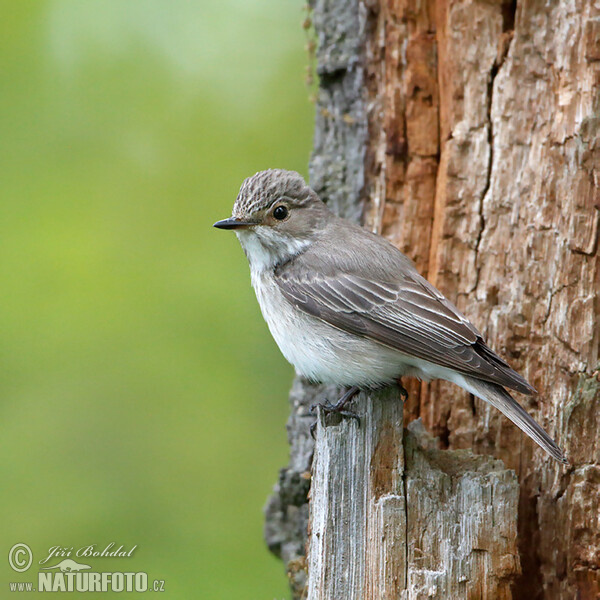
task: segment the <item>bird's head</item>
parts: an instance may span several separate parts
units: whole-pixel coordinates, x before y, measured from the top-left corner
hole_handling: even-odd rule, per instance
[[[235,231],[253,269],[261,270],[272,267],[291,258],[304,250],[319,237],[331,214],[324,204],[298,173],[279,169],[261,171],[244,181],[234,205],[231,217],[215,223],[214,227],[222,229],[231,229]]]

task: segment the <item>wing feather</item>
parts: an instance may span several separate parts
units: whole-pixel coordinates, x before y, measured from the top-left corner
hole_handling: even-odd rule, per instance
[[[443,295],[416,272],[403,273],[397,281],[377,281],[352,273],[340,273],[330,276],[304,270],[300,273],[284,269],[276,274],[276,281],[284,296],[298,308],[338,328],[367,338],[403,353],[488,381],[526,393],[533,393],[533,389],[525,380],[487,347],[478,331]]]

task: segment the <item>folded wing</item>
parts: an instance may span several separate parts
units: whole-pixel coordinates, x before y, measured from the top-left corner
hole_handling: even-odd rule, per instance
[[[492,382],[528,394],[535,392],[526,380],[513,370],[485,344],[480,334],[457,309],[435,288],[415,271],[402,274],[396,281],[385,281],[355,273],[338,273],[327,275],[302,269],[287,268],[276,273],[276,280],[284,296],[297,307],[339,329],[359,335],[401,352],[460,372],[482,380]]]

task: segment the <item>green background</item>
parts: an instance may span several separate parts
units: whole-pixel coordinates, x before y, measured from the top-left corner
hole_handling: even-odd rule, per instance
[[[96,571],[146,571],[151,579],[165,579],[168,598],[239,599],[289,597],[282,564],[268,553],[262,539],[262,508],[287,454],[285,424],[292,369],[280,355],[263,322],[250,283],[247,262],[233,234],[211,228],[213,222],[228,215],[242,180],[260,169],[283,166],[306,174],[314,112],[304,80],[306,57],[302,3],[289,1],[67,0],[26,2],[0,0],[0,171],[0,387],[1,554],[6,557],[12,544],[26,542],[34,551],[34,567],[22,575],[12,572],[3,558],[0,597],[9,597],[8,581],[37,581],[37,562],[55,545],[76,549],[87,544],[138,546],[131,559],[87,559]]]

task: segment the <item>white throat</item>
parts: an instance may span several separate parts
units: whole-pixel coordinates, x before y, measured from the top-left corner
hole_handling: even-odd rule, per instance
[[[272,269],[278,264],[290,259],[307,248],[312,242],[308,240],[299,240],[293,237],[276,232],[267,227],[258,227],[252,230],[237,230],[236,234],[249,262],[252,274],[256,275]]]

